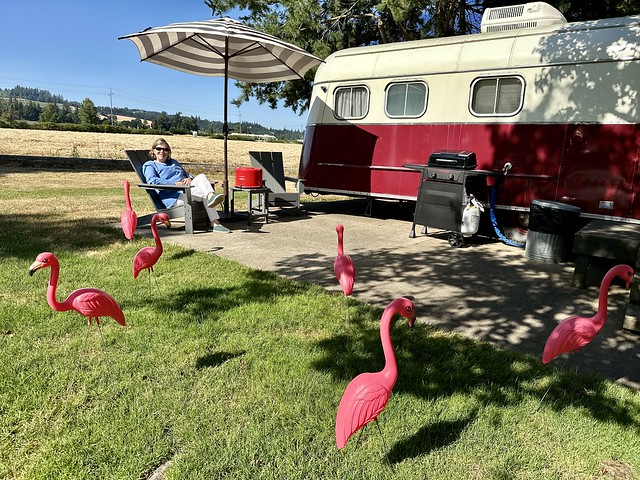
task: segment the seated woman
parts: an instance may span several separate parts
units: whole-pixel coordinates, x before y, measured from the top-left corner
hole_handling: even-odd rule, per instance
[[[149,155],[152,159],[144,163],[142,170],[147,183],[157,185],[193,185],[192,192],[192,198],[202,202],[209,218],[211,226],[214,232],[229,233],[229,229],[220,224],[219,215],[215,207],[224,201],[224,195],[215,193],[210,182],[204,174],[200,174],[195,177],[191,176],[182,166],[179,162],[171,158],[171,149],[168,143],[161,137],[153,142]],[[176,190],[157,190],[159,197],[167,208],[184,204],[183,192]]]

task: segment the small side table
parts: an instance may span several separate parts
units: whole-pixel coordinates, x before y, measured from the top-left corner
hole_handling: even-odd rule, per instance
[[[265,217],[265,223],[268,223],[269,214],[268,205],[269,200],[268,198],[270,190],[266,187],[241,187],[235,186],[231,188],[230,211],[233,217],[235,213],[234,201],[235,201],[235,192],[247,192],[248,208],[246,213],[248,220],[247,226],[251,226],[254,217]],[[254,196],[258,196],[257,209],[254,205]]]

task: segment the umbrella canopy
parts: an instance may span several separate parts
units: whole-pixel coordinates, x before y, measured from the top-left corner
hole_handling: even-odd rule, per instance
[[[249,27],[236,20],[225,18],[202,21],[175,23],[160,27],[148,28],[140,32],[123,36],[118,39],[130,39],[138,49],[141,60],[188,73],[206,76],[224,76],[224,116],[223,125],[224,147],[224,185],[225,195],[224,212],[228,213],[228,167],[227,148],[228,126],[227,120],[228,98],[228,78],[251,83],[264,83],[303,78],[307,71],[321,63],[320,59],[300,48],[277,38]]]

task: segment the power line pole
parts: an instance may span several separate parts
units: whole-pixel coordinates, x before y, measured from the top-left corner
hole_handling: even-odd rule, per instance
[[[110,113],[111,111],[110,118],[111,124],[113,127],[113,111],[112,98],[113,92],[112,94],[112,90],[110,87],[110,94],[109,92],[110,100]]]

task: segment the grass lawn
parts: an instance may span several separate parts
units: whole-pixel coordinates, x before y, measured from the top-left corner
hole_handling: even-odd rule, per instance
[[[314,285],[293,282],[208,254],[167,244],[153,280],[144,273],[135,281],[130,271],[133,255],[150,240],[138,236],[130,242],[114,227],[123,208],[122,178],[135,182],[135,177],[119,173],[19,172],[2,170],[0,233],[0,479],[145,479],[164,466],[166,479],[547,479],[640,478],[640,393],[599,377],[543,368],[540,360],[443,332],[419,322],[410,330],[404,319],[394,322],[392,333],[400,374],[388,406],[379,417],[383,438],[374,425],[366,427],[358,443],[357,433],[340,452],[335,445],[334,423],[338,402],[348,382],[360,372],[381,370],[383,363],[378,327],[384,305],[367,305],[351,299],[348,324],[345,320],[345,298]],[[39,252],[55,252],[61,265],[58,300],[80,287],[97,287],[110,293],[124,309],[127,328],[105,317],[99,329],[74,312],[53,312],[46,303],[47,268],[29,277],[27,270]],[[148,201],[144,193],[132,188],[134,206]]]

